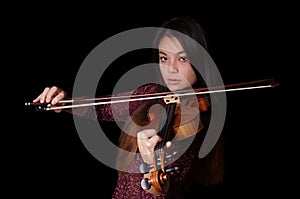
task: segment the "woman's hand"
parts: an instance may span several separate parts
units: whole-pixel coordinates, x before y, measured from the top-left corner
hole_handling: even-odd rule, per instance
[[[61,88],[54,86],[52,87],[46,87],[42,93],[36,98],[32,101],[35,103],[37,102],[42,103],[51,103],[51,105],[56,105],[60,100],[67,99],[67,93],[62,90]],[[55,112],[61,112],[61,109],[56,109]]]
[[[155,134],[157,133],[155,129],[147,129],[137,133],[137,142],[139,150],[143,159],[145,163],[152,164],[153,162],[154,155],[153,154],[155,147],[156,144],[160,141],[161,141],[161,138],[157,135]]]
[[[137,133],[137,141],[139,152],[140,152],[144,162],[148,164],[153,164],[154,158],[154,151],[155,147],[158,142],[162,141],[161,136],[160,138],[157,134],[157,131],[154,129],[147,129]],[[167,142],[166,145],[167,149],[168,148],[171,146],[171,142]]]

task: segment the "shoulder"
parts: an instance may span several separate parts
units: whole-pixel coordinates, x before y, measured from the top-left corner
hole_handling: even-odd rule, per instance
[[[157,92],[158,86],[158,84],[150,83],[148,84],[146,84],[136,89],[133,93],[134,95],[143,94],[148,94]]]

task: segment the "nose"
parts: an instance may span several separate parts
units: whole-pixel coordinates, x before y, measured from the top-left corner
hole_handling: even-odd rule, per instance
[[[170,61],[170,63],[168,67],[168,72],[171,73],[178,73],[178,66],[176,62],[177,61]]]

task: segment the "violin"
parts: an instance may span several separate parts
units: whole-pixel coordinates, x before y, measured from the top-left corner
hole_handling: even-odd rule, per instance
[[[168,116],[170,113],[173,117],[168,117],[162,121],[163,114],[161,108],[162,107],[152,109],[152,111],[148,113],[148,122],[157,129],[160,129],[157,134],[164,140],[156,145],[153,160],[153,164],[149,165],[143,162],[140,166],[140,172],[144,174],[150,174],[149,177],[146,177],[141,180],[141,187],[145,190],[149,190],[153,186],[158,193],[167,193],[169,186],[169,175],[175,172],[180,172],[183,168],[179,165],[170,168],[166,167],[168,163],[172,163],[175,159],[177,154],[176,151],[171,153],[164,149],[165,142],[173,139],[180,140],[191,136],[200,131],[204,127],[200,119],[199,108],[201,112],[209,110],[209,101],[207,96],[200,96],[195,98],[185,97],[180,100],[180,98],[175,96],[167,96],[163,99],[164,103],[164,110]]]
[[[168,163],[172,162],[176,157],[177,153],[165,150],[165,143],[175,138],[180,140],[194,135],[202,129],[203,125],[199,117],[199,111],[204,112],[208,110],[210,105],[209,100],[205,96],[209,94],[221,92],[238,91],[244,90],[266,88],[272,88],[278,85],[273,79],[266,79],[264,80],[260,80],[223,86],[218,86],[211,88],[203,88],[188,90],[184,90],[173,92],[166,92],[129,96],[108,97],[85,99],[62,100],[56,105],[52,105],[49,103],[34,103],[26,102],[25,106],[33,107],[35,111],[47,111],[61,109],[77,108],[89,106],[94,106],[106,104],[123,103],[142,100],[162,99],[164,111],[160,108],[154,109],[147,114],[148,122],[152,125],[156,125],[156,129],[160,129],[157,134],[164,140],[156,145],[153,160],[153,164],[149,165],[145,163],[140,165],[140,172],[144,174],[148,174],[149,177],[141,179],[141,186],[144,190],[148,190],[153,186],[158,193],[166,193],[169,188],[169,175],[175,172],[179,172],[183,169],[180,165],[170,168],[167,167]],[[161,117],[163,114],[172,115],[172,117]],[[163,122],[162,118],[167,118]]]
[[[179,100],[179,98],[175,96],[172,96],[164,98],[164,101],[166,105],[166,112],[171,103],[175,103],[176,110],[170,110],[169,112],[174,115],[174,120],[171,124],[173,125],[168,127],[169,122],[165,121],[166,125],[165,131],[162,130],[157,133],[165,140],[171,140],[174,138],[178,140],[187,138],[201,131],[203,127],[203,125],[199,117],[200,115],[198,111],[203,112],[208,111],[210,104],[208,99],[203,94],[211,93],[215,92],[232,91],[250,89],[265,88],[274,87],[278,85],[275,81],[271,80],[268,85],[262,85],[259,83],[267,83],[263,81],[243,83],[243,86],[252,84],[248,87],[239,87],[242,84],[236,85],[227,85],[226,90],[221,89],[217,88],[200,92],[202,94],[195,99],[186,98],[183,100]],[[166,165],[174,160],[176,156],[176,153],[168,154],[163,148],[164,142],[158,144],[155,150],[153,161],[153,164],[149,165],[144,163],[140,165],[140,172],[144,174],[150,174],[141,180],[141,187],[145,190],[150,190],[151,187],[154,187],[157,192],[162,193],[167,193],[169,186],[169,180],[170,176],[175,172],[179,172],[183,169],[180,164],[170,168],[169,169]],[[154,121],[156,116],[161,114],[155,112],[151,114],[150,121]],[[178,117],[178,115],[184,114],[187,113],[189,117],[184,117],[186,121],[179,121],[183,117]],[[257,85],[252,85],[254,83]]]

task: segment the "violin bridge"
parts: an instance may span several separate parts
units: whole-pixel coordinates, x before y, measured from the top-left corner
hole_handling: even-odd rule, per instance
[[[167,96],[163,98],[165,103],[167,104],[174,103],[178,103],[176,104],[180,103],[180,99],[179,96],[173,95],[167,95]]]

